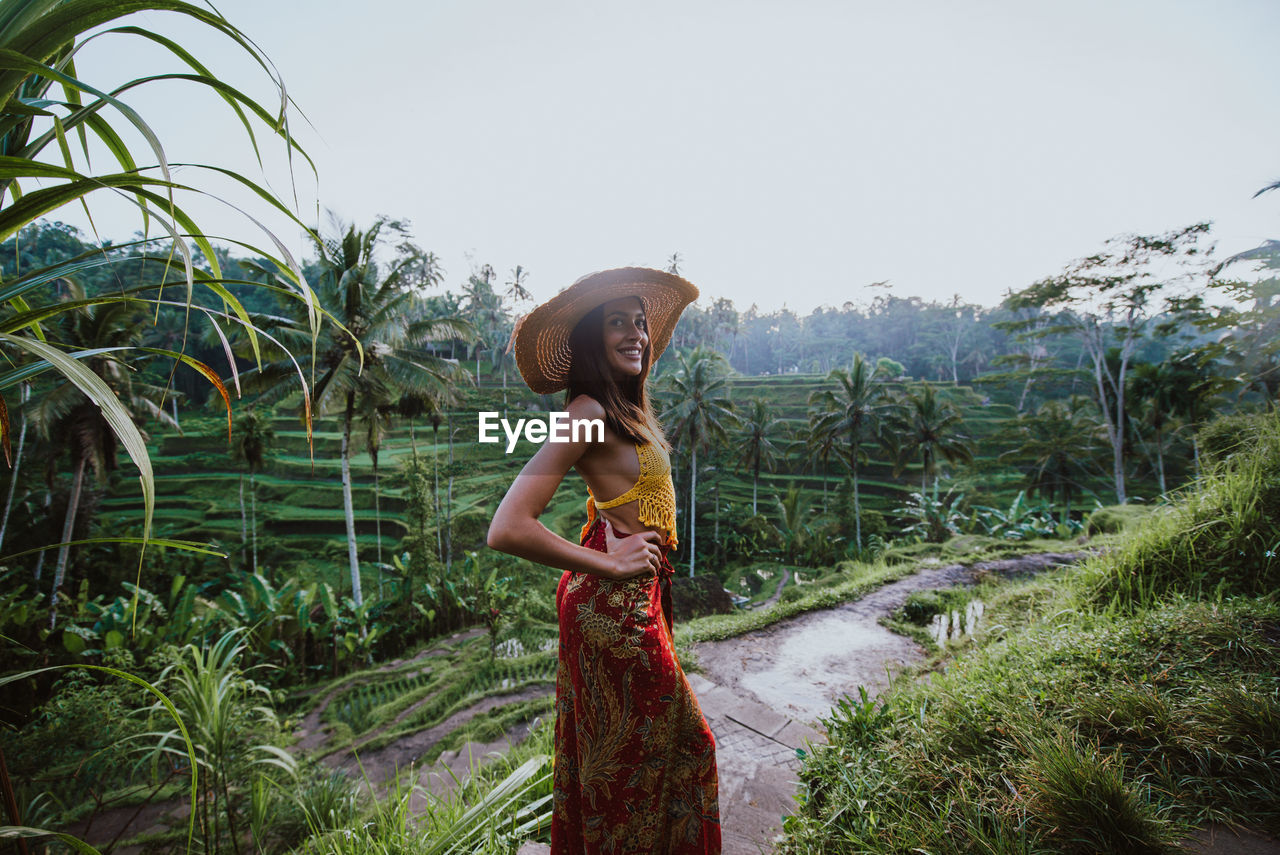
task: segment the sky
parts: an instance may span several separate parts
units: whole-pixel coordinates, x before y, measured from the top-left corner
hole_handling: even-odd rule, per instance
[[[292,185],[280,144],[264,138],[261,170],[237,120],[218,98],[173,81],[130,91],[128,99],[159,132],[171,161],[222,164],[266,183],[297,207],[301,221],[328,226],[327,210],[363,228],[380,213],[411,222],[417,242],[438,255],[454,290],[478,264],[491,264],[505,283],[520,264],[536,301],[545,300],[586,272],[625,265],[665,267],[674,252],[707,303],[720,296],[765,311],[870,302],[886,279],[897,296],[992,304],[1126,233],[1153,234],[1212,219],[1220,256],[1280,237],[1280,193],[1252,195],[1280,175],[1280,54],[1274,50],[1280,5],[1268,0],[1079,0],[1070,3],[826,0],[655,0],[649,3],[473,0],[370,0],[358,5],[327,0],[222,0],[217,8],[271,57],[299,110],[291,127],[317,167],[318,181],[295,159]],[[175,36],[223,79],[271,104],[271,80],[230,42],[172,14],[146,13],[132,22]],[[77,62],[80,75],[103,85],[179,67],[135,37],[111,35],[90,42]],[[208,187],[259,219],[299,256],[308,254],[301,229],[215,177],[189,168],[179,179]],[[209,201],[191,205],[205,231],[261,245],[267,239],[235,208]],[[140,227],[137,211],[103,198],[91,205],[98,234],[120,240]],[[68,207],[56,217],[90,230],[82,212]]]

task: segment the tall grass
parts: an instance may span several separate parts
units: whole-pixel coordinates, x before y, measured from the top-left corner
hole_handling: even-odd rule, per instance
[[[370,853],[399,853],[403,855],[508,854],[521,840],[541,834],[549,828],[551,807],[551,756],[537,753],[518,765],[498,763],[505,775],[496,781],[474,769],[470,778],[450,794],[439,798],[397,778],[390,791],[373,800],[370,812],[362,823],[312,836],[296,851],[302,855],[366,855]]]
[[[1080,577],[1078,606],[1092,608],[1102,606],[1125,611],[1148,607],[1174,591],[1196,598],[1219,598],[1230,594],[1263,595],[1280,587],[1280,419],[1271,417],[1256,424],[1256,433],[1232,454],[1210,465],[1199,483],[1163,511],[1152,515],[1144,524],[1133,529],[1117,549],[1089,561]]]

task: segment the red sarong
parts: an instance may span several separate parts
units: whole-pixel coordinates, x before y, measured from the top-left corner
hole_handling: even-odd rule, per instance
[[[664,551],[659,574],[615,583],[589,574],[565,572],[558,587],[559,645],[556,703],[554,797],[551,852],[555,855],[694,855],[719,855],[721,848],[714,739],[675,656],[671,633],[669,581],[673,571]],[[606,552],[603,520],[598,516],[583,537],[583,546]]]

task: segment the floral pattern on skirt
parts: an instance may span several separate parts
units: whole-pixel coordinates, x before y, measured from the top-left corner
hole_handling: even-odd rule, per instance
[[[560,635],[556,698],[554,798],[552,855],[688,855],[721,852],[714,739],[676,657],[672,641],[669,588],[672,571],[664,550],[660,574],[616,582],[581,573],[565,572],[556,593]],[[597,516],[584,537],[583,546],[606,552],[603,520]]]

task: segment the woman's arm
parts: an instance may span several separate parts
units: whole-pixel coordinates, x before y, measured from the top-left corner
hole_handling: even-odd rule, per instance
[[[495,513],[487,537],[489,547],[555,568],[594,575],[608,579],[619,580],[657,571],[660,562],[659,534],[649,531],[610,541],[610,552],[604,553],[573,543],[553,533],[538,521],[566,474],[589,450],[590,444],[585,441],[573,442],[545,442],[520,472]],[[604,409],[598,402],[581,395],[568,405],[570,419],[604,418]]]

